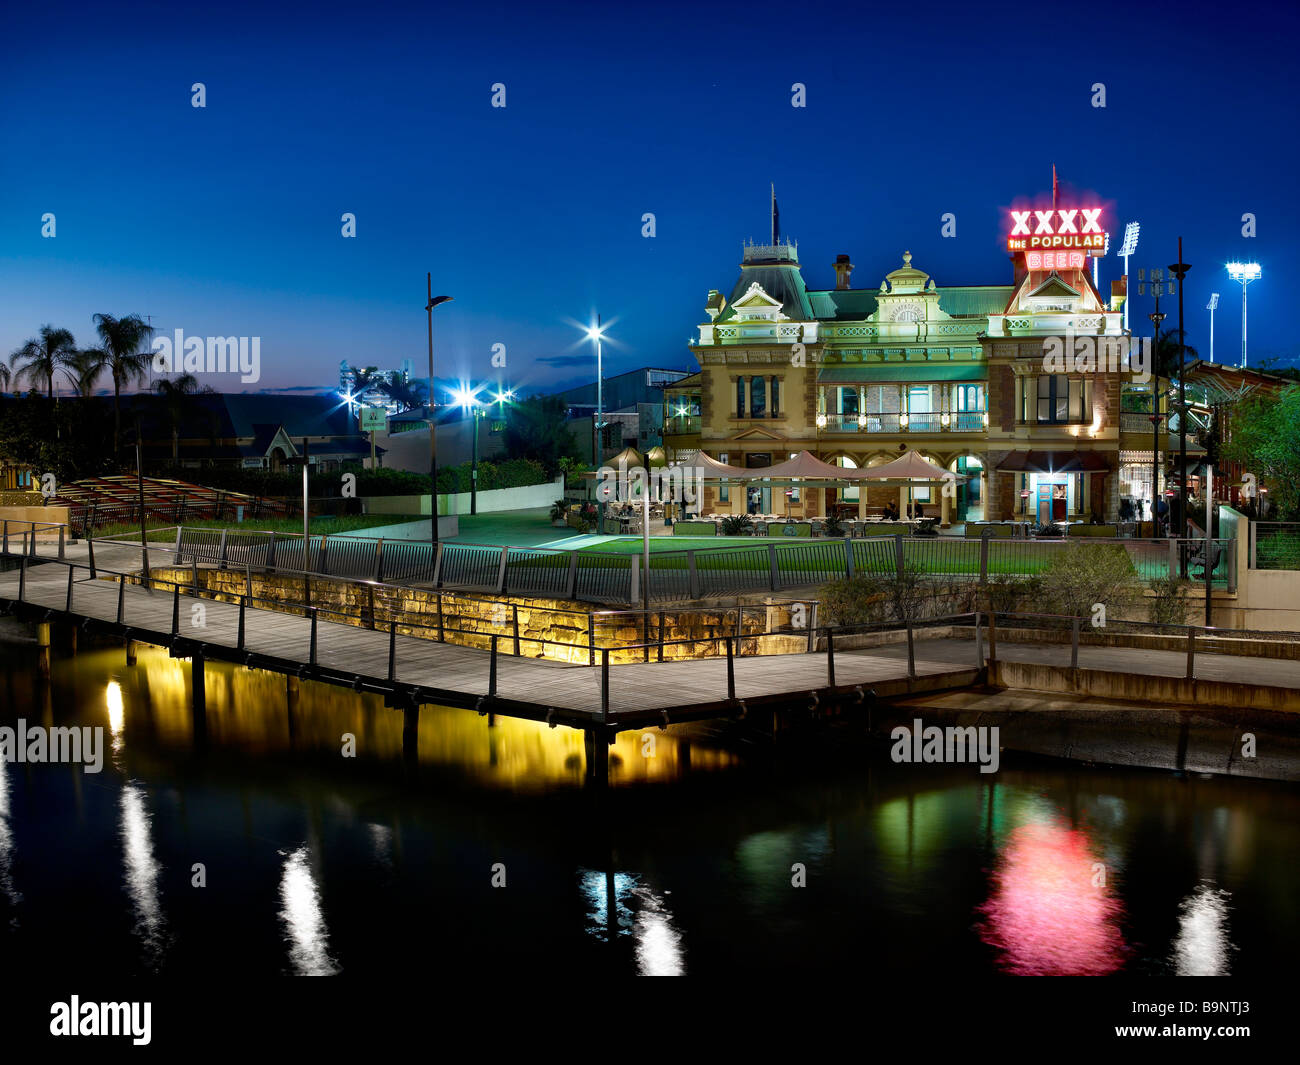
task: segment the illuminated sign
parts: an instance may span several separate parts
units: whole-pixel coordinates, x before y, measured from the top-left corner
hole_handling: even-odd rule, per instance
[[[1037,252],[1025,252],[1025,262],[1028,270],[1045,270],[1082,269],[1085,265],[1086,254],[1081,251]]]
[[[1009,251],[1015,252],[1076,250],[1080,252],[1099,255],[1104,254],[1106,237],[1099,220],[1102,208],[1089,208],[1012,210],[1010,214],[1013,223],[1007,246]]]

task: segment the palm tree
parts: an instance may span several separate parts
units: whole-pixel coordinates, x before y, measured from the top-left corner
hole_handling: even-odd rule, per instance
[[[384,383],[380,385],[380,391],[391,401],[397,405],[399,412],[413,409],[420,406],[423,402],[422,391],[420,387],[402,379],[398,375],[394,375]]]
[[[12,380],[12,374],[10,368],[0,361],[0,392],[8,391]]]
[[[1171,328],[1158,333],[1153,347],[1154,353],[1155,372],[1161,377],[1170,380],[1176,380],[1181,371],[1178,329]],[[1198,350],[1189,344],[1185,344],[1186,362],[1191,363],[1199,358]]]
[[[79,397],[88,398],[93,395],[95,383],[107,365],[108,357],[103,348],[89,348],[76,351],[67,359],[63,371]]]
[[[160,379],[154,382],[154,390],[163,400],[172,432],[172,454],[173,466],[179,466],[179,429],[185,419],[191,396],[201,391],[198,381],[192,374],[186,373],[174,379]]]
[[[152,337],[154,330],[138,315],[130,315],[120,319],[108,314],[95,314],[93,318],[106,355],[114,386],[114,456],[118,453],[120,442],[120,394],[123,386],[147,380],[151,354],[140,350]]]
[[[70,331],[47,324],[40,327],[39,338],[31,338],[10,355],[10,363],[14,369],[13,378],[27,377],[33,384],[46,383],[48,397],[53,399],[53,382],[56,372],[74,356],[76,350],[74,337]]]

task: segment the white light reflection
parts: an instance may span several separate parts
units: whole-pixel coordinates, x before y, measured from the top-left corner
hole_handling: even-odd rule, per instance
[[[13,908],[23,899],[14,884],[12,877],[12,865],[14,845],[9,820],[9,786],[5,759],[0,756],[0,892]],[[18,924],[17,915],[10,918],[10,926],[16,928]]]
[[[1179,908],[1179,930],[1173,944],[1172,963],[1178,976],[1219,976],[1228,974],[1230,954],[1233,948],[1228,936],[1227,925],[1230,893],[1203,881],[1193,894],[1184,899]]]
[[[156,963],[165,941],[165,922],[159,898],[158,881],[162,868],[154,857],[151,836],[151,817],[146,807],[143,787],[128,780],[123,785],[121,796],[121,835],[124,852],[126,888],[134,909],[136,921],[135,932],[144,945],[147,957],[151,963]]]
[[[290,964],[297,975],[332,975],[340,970],[327,951],[328,935],[318,889],[310,864],[310,854],[305,843],[286,856],[280,887],[282,908],[279,915],[285,924]]]
[[[638,974],[648,976],[684,975],[685,971],[681,932],[674,926],[672,916],[664,901],[634,877],[625,873],[608,874],[600,871],[579,870],[580,890],[589,905],[588,933],[607,942],[618,935],[633,937]],[[611,922],[611,904],[614,918]]]

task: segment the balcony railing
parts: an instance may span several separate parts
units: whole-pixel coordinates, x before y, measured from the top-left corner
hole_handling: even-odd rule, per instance
[[[665,420],[663,432],[667,435],[695,434],[700,432],[701,416],[675,416]]]
[[[900,426],[900,415],[896,413],[865,414],[863,424],[859,424],[859,415],[837,414],[827,415],[823,432],[844,433],[883,433],[890,434],[913,433],[974,432],[984,431],[984,413],[978,412],[958,412],[949,414],[949,423],[945,427],[941,413],[913,413],[908,416],[908,425]]]

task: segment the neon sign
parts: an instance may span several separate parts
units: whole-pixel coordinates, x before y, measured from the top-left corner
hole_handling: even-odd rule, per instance
[[[1025,253],[1026,267],[1030,270],[1047,270],[1080,269],[1084,268],[1086,256],[1083,251],[1076,251],[1042,252],[1033,251]]]
[[[1010,215],[1013,224],[1007,246],[1009,251],[1077,250],[1092,254],[1104,254],[1106,237],[1099,220],[1103,208],[1091,208],[1011,210]]]

